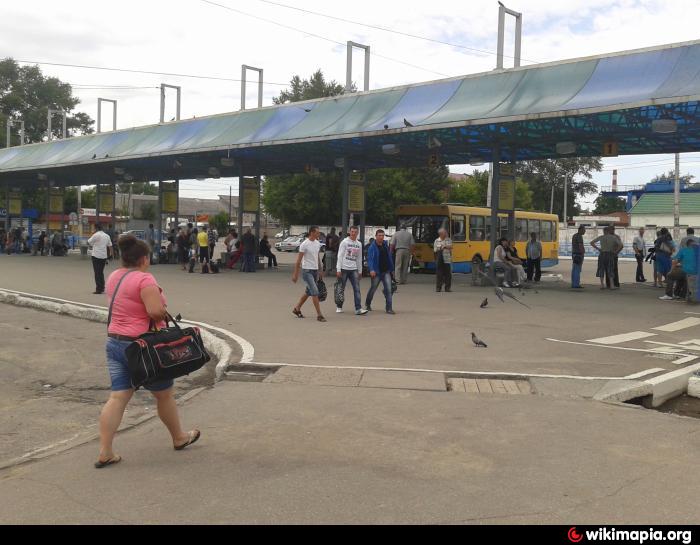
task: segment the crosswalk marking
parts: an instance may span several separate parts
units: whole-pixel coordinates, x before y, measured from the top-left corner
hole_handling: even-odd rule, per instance
[[[670,332],[674,332],[700,325],[700,318],[694,318],[692,317],[676,322],[653,328],[652,329],[656,331]]]
[[[651,337],[655,336],[658,334],[639,331],[612,336],[589,340],[586,342],[591,342],[599,344],[608,345],[619,344]]]

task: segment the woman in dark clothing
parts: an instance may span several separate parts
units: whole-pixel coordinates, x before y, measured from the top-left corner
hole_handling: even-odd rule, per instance
[[[278,266],[276,256],[272,252],[271,245],[266,234],[261,240],[259,246],[259,252],[261,256],[268,258],[268,268],[270,269],[274,266],[276,269]]]
[[[186,271],[189,258],[189,248],[190,246],[188,233],[184,229],[180,229],[179,233],[177,237],[178,261],[182,265],[182,269]]]

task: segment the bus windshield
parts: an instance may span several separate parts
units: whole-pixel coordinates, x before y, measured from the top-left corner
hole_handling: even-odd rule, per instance
[[[449,221],[447,216],[400,216],[398,220],[398,227],[405,224],[409,232],[413,234],[416,243],[427,243],[432,245],[438,237],[438,231],[442,228],[449,229]]]

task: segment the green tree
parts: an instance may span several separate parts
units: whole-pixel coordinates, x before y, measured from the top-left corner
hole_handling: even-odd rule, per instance
[[[48,125],[47,116],[49,108],[67,112],[67,133],[71,136],[93,133],[93,120],[85,113],[73,111],[80,102],[78,98],[73,96],[71,86],[53,77],[45,77],[38,66],[21,66],[10,57],[0,61],[0,128],[0,147],[6,147],[6,133],[5,129],[8,118],[24,120],[25,124],[25,139],[28,144],[46,140]],[[56,116],[52,123],[52,134],[56,137],[61,137],[62,125],[60,117]],[[19,145],[20,139],[17,126],[11,137],[11,145]]]
[[[554,188],[554,210],[559,211],[560,217],[563,210],[564,179],[568,179],[568,202],[567,209],[570,216],[579,213],[580,209],[576,202],[576,197],[583,197],[597,192],[597,186],[592,181],[593,172],[602,171],[602,162],[599,156],[550,160],[527,161],[516,164],[516,176],[526,182],[532,192],[532,209],[542,211],[549,211],[552,191]]]
[[[651,183],[662,182],[666,182],[675,183],[675,170],[671,170],[665,174],[656,175],[651,181]],[[679,176],[680,183],[690,183],[694,176],[689,174]]]
[[[447,197],[447,202],[462,203],[470,206],[485,207],[487,203],[489,172],[485,171],[474,170],[472,174],[468,176],[466,180],[453,181],[449,189]],[[521,210],[532,210],[532,199],[533,193],[528,183],[519,179],[516,182],[515,207]]]
[[[221,212],[218,213],[210,219],[210,225],[216,229],[219,236],[224,236],[228,233],[229,227],[228,225],[229,221],[229,217],[227,212]]]
[[[292,102],[296,102],[340,95],[345,92],[344,86],[338,83],[334,80],[327,82],[322,71],[319,69],[308,79],[302,80],[297,74],[290,80],[290,88],[281,92],[279,96],[273,98],[273,104],[283,104]],[[356,89],[353,84],[353,91]]]
[[[601,194],[598,197],[595,202],[594,214],[603,215],[615,212],[626,211],[626,199],[612,196],[605,196]]]
[[[157,219],[157,214],[156,205],[152,203],[145,203],[140,206],[140,219],[147,220],[152,222]]]

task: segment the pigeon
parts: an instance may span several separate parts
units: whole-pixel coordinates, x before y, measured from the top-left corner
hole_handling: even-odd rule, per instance
[[[414,125],[408,121],[405,117],[403,121],[406,127],[413,127]]]
[[[504,296],[510,298],[529,309],[532,308],[527,305],[523,303],[509,292],[505,292],[501,287],[496,286],[492,279],[487,275],[481,271],[478,271],[482,276],[488,279],[491,284],[494,285],[494,292],[501,302],[505,303]]]
[[[478,338],[475,334],[476,333],[471,332],[472,341],[476,347],[481,347],[486,348],[488,347],[486,343]]]
[[[505,293],[503,289],[499,287],[496,287],[494,290],[495,293],[502,303],[505,303],[504,297],[504,293]]]
[[[389,129],[389,125],[387,124],[385,124],[384,127],[385,130],[388,130]]]
[[[488,298],[485,298],[483,302],[481,303],[480,308],[486,308],[488,305]]]
[[[179,322],[183,319],[182,318],[181,314],[179,314],[175,317],[175,321],[178,322]]]
[[[95,153],[92,158],[92,159],[96,159],[97,157],[97,156]]]

